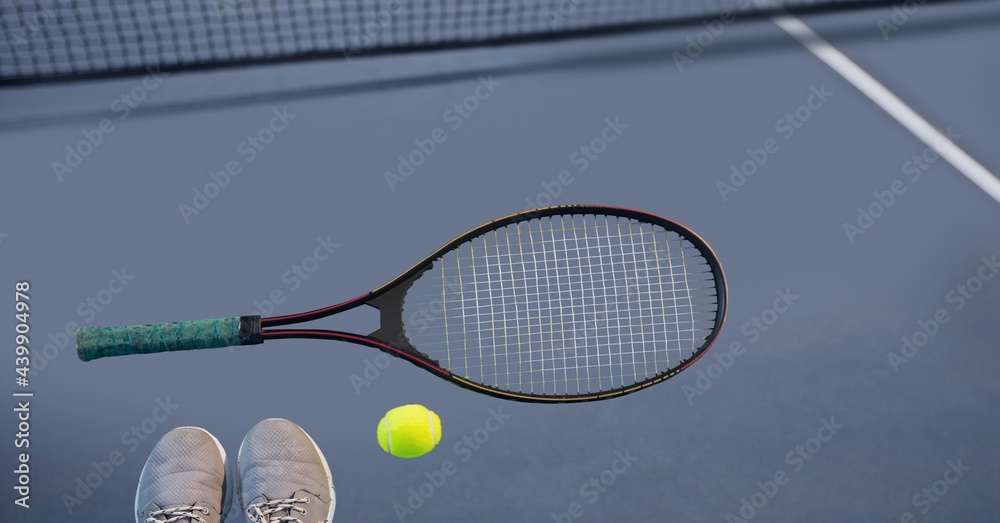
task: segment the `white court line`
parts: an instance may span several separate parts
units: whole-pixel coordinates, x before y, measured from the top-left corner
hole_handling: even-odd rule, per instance
[[[757,6],[770,10],[770,19],[863,93],[924,143],[933,149],[960,172],[1000,204],[1000,180],[988,170],[934,127],[893,93],[849,58],[824,39],[798,18],[778,6],[774,0],[754,0]]]

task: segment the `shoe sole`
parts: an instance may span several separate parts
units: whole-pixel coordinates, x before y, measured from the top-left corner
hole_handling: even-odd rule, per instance
[[[202,432],[210,437],[216,445],[222,457],[224,470],[224,477],[228,479],[227,458],[225,450],[217,438],[205,429],[198,427],[185,426],[175,428],[167,433],[180,429],[193,429]],[[134,504],[134,515],[138,519],[138,496],[141,483],[136,488],[136,492]],[[226,519],[227,511],[225,506],[220,507],[220,522],[225,523]],[[225,505],[227,486],[224,478],[223,488],[223,500],[220,502]],[[144,463],[143,472],[145,472],[146,468]]]
[[[331,505],[325,521],[331,523],[336,507],[336,495],[331,472],[327,460],[319,447],[310,435],[299,426],[293,422],[282,418],[269,418],[262,421],[281,421],[290,423],[300,430],[308,439],[319,456],[323,465],[328,485],[329,483],[330,505]],[[241,481],[236,481],[240,506],[245,515],[246,509],[243,505],[242,486]],[[237,475],[239,466],[246,437],[241,443],[237,458]]]

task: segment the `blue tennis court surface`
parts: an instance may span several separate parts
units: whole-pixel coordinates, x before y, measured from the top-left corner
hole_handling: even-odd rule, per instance
[[[245,432],[262,418],[285,417],[308,430],[329,460],[338,498],[336,521],[729,521],[992,521],[1000,490],[997,380],[1000,296],[1000,204],[766,17],[748,20],[734,18],[598,37],[189,72],[152,70],[136,76],[1,88],[0,151],[3,161],[0,254],[5,289],[30,280],[32,349],[29,510],[16,505],[15,474],[6,474],[0,520],[23,521],[129,521],[139,473],[154,443],[171,428],[193,424],[213,432],[233,458]],[[252,314],[283,315],[321,307],[373,290],[469,227],[527,208],[574,203],[626,206],[662,215],[694,229],[717,251],[730,286],[728,318],[717,344],[696,364],[665,383],[613,400],[560,406],[508,402],[464,390],[370,348],[320,341],[294,341],[244,348],[79,361],[74,353],[74,329]],[[997,102],[1000,3],[972,1],[886,5],[878,8],[800,14],[800,18],[989,170],[1000,171],[1000,106]],[[443,438],[436,451],[412,461],[389,457],[376,444],[376,425],[388,408],[423,403],[442,419]],[[377,312],[357,309],[320,327],[365,334],[377,328]],[[4,467],[17,468],[15,397],[2,418]],[[19,389],[9,352],[6,390]],[[13,316],[13,299],[0,308]]]

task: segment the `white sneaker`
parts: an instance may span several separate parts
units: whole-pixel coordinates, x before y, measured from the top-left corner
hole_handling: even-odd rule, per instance
[[[295,424],[287,420],[274,418],[265,420],[254,426],[244,438],[238,457],[239,490],[241,505],[247,517],[255,523],[331,523],[337,502],[329,466],[322,453],[310,436]]]
[[[135,500],[135,523],[221,523],[223,519],[225,483],[225,451],[215,437],[205,430],[197,427],[178,427],[165,434],[152,450],[141,473]]]

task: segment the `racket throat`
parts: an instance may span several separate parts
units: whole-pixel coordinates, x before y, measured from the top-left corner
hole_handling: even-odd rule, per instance
[[[366,303],[380,311],[380,328],[367,336],[378,339],[392,346],[418,356],[437,365],[439,363],[415,348],[406,336],[402,317],[403,303],[406,294],[410,287],[429,267],[427,267],[371,299]]]

